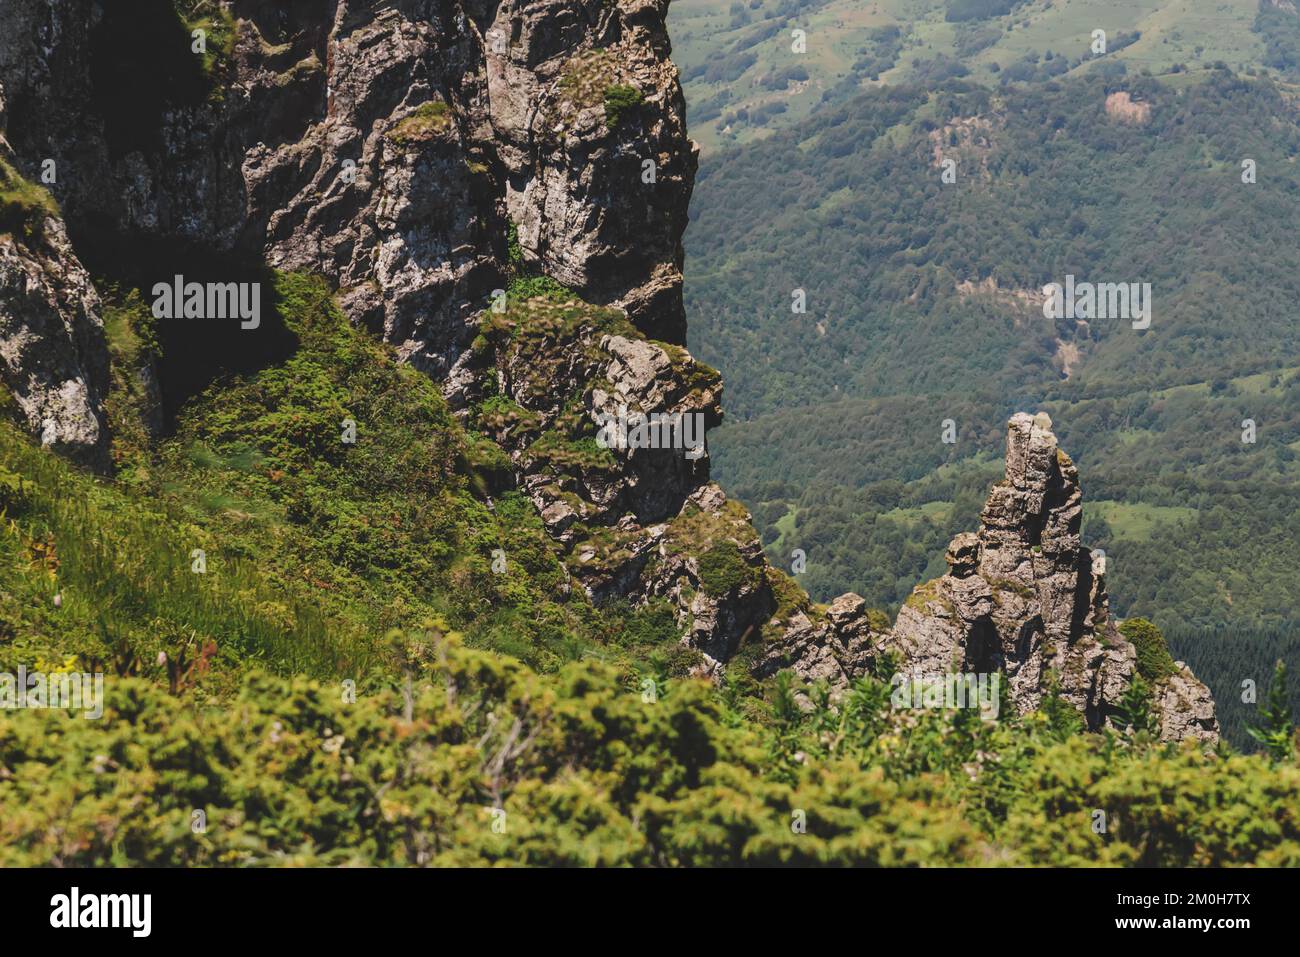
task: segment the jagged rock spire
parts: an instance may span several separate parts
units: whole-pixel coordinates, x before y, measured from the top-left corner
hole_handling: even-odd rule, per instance
[[[918,586],[903,606],[891,631],[863,639],[859,622],[846,629],[837,617],[817,627],[806,621],[791,621],[782,646],[767,658],[842,684],[867,670],[875,656],[890,651],[899,657],[903,671],[919,677],[999,671],[1006,676],[1013,706],[1022,714],[1036,709],[1053,689],[1082,713],[1090,730],[1120,720],[1122,699],[1137,675],[1135,649],[1111,621],[1105,584],[1105,556],[1080,545],[1082,496],[1076,467],[1058,444],[1049,416],[1018,413],[1009,420],[1005,477],[991,489],[978,531],[958,534],[947,549],[948,574]],[[1193,737],[1212,743],[1219,735],[1211,693],[1183,664],[1177,673],[1155,683],[1153,705],[1163,740]],[[860,607],[858,596],[844,596],[832,607]]]

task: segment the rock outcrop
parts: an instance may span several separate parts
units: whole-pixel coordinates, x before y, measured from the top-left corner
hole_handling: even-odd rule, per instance
[[[879,655],[892,652],[903,673],[925,679],[956,673],[1002,673],[1008,686],[1010,701],[1019,714],[1038,709],[1046,694],[1056,694],[1080,711],[1089,729],[1125,724],[1124,698],[1138,673],[1136,650],[1111,620],[1105,584],[1106,556],[1080,545],[1082,495],[1075,465],[1059,446],[1047,415],[1018,414],[1009,421],[1005,478],[991,489],[978,532],[957,534],[947,551],[948,574],[918,586],[901,609],[891,631],[855,641],[844,637],[844,612],[862,602],[853,594],[837,599],[820,629],[797,617],[786,625],[783,659],[808,678],[826,678],[839,687],[869,668]],[[1151,705],[1162,739],[1216,741],[1219,731],[1209,690],[1183,664],[1174,676],[1155,679]]]
[[[131,269],[129,284],[145,287],[173,276],[165,256],[184,250],[187,263],[240,263],[319,272],[333,281],[348,315],[393,345],[403,359],[441,380],[452,408],[485,438],[472,450],[487,489],[518,487],[530,497],[567,558],[573,584],[595,599],[667,597],[679,610],[684,636],[714,667],[761,626],[773,608],[765,561],[747,512],[711,483],[703,429],[721,420],[721,380],[685,350],[681,243],[697,159],[664,24],[668,0],[326,0],[322,3],[47,0],[1,0],[0,81],[9,93],[16,162],[30,173],[48,161],[59,173],[51,187],[82,257]],[[51,249],[6,269],[24,298],[2,298],[10,376],[34,431],[103,450],[102,396],[107,359],[92,289],[55,216],[50,222]],[[626,412],[685,417],[694,448],[598,448],[590,438],[598,417]],[[523,275],[545,280],[537,297],[510,286]],[[196,29],[204,30],[205,52],[191,47]]]
[[[564,547],[572,581],[597,602],[620,596],[637,603],[660,596],[675,603],[687,643],[703,653],[706,672],[732,656],[746,634],[757,633],[772,608],[766,561],[748,512],[710,481],[705,429],[721,419],[721,377],[678,345],[642,338],[620,310],[588,306],[559,292],[511,303],[485,320],[479,342],[463,364],[456,399],[470,425],[489,437],[509,456],[509,469],[537,507],[551,535]],[[635,424],[653,416],[670,426],[637,439]],[[616,429],[598,442],[590,434],[606,422]]]
[[[30,430],[47,446],[99,468],[107,463],[108,437],[102,404],[108,388],[108,364],[98,296],[88,275],[74,255],[56,206],[42,188],[20,177],[4,134],[5,96],[0,87],[0,377]]]
[[[344,307],[423,368],[444,376],[475,334],[475,318],[505,280],[512,225],[524,260],[594,304],[621,306],[637,327],[665,341],[684,343],[680,244],[697,156],[685,133],[684,105],[664,26],[667,0],[609,3],[598,0],[408,0],[398,3],[352,0],[296,5],[257,0],[192,4],[197,12],[220,9],[221,15],[183,24],[170,1],[104,5],[88,0],[5,0],[0,73],[16,117],[13,144],[29,165],[52,159],[61,173],[54,190],[72,224],[109,230],[102,243],[165,239],[286,269],[316,269],[339,285]],[[207,25],[210,57],[192,55],[188,26]]]
[[[814,623],[806,609],[795,610],[785,622],[777,622],[781,629],[777,638],[765,645],[763,654],[752,670],[756,677],[765,677],[790,667],[806,682],[824,682],[835,691],[843,691],[853,680],[870,674],[875,663],[887,650],[887,635],[872,625],[864,598],[849,592],[830,603],[823,620]]]

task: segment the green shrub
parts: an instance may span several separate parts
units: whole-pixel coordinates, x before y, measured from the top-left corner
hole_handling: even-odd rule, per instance
[[[524,301],[534,298],[541,298],[555,302],[562,302],[574,298],[576,294],[548,276],[539,275],[537,276],[520,276],[510,282],[507,292],[508,299],[515,301]]]
[[[544,676],[504,656],[465,648],[459,637],[432,620],[427,627],[388,635],[394,678],[347,696],[339,682],[249,674],[229,705],[200,707],[139,678],[109,679],[102,721],[58,711],[14,710],[0,728],[0,866],[607,865],[1009,865],[1294,866],[1300,863],[1300,769],[1265,759],[1135,744],[1100,735],[1055,736],[1042,716],[985,722],[968,711],[891,711],[888,683],[861,680],[835,709],[816,693],[811,712],[799,706],[790,680],[776,710],[737,710],[704,681],[671,677],[650,697],[620,669],[595,661],[574,662]],[[196,810],[206,815],[206,829],[190,829]],[[1106,830],[1094,831],[1095,811],[1105,812]]]
[[[27,238],[34,236],[47,217],[56,217],[60,214],[58,205],[47,190],[23,178],[16,168],[0,157],[0,232],[18,233]]]
[[[1137,657],[1137,669],[1139,674],[1149,682],[1153,683],[1177,673],[1175,664],[1169,652],[1163,635],[1159,628],[1146,618],[1131,618],[1122,622],[1119,627],[1121,634],[1135,646]]]
[[[440,100],[433,100],[420,105],[409,115],[398,122],[387,135],[392,141],[402,146],[408,146],[429,140],[450,126],[452,119],[447,104]]]
[[[624,84],[613,84],[606,88],[604,94],[604,104],[607,126],[611,129],[616,128],[627,113],[644,102],[644,95],[636,87]]]
[[[733,542],[724,540],[713,545],[699,558],[699,576],[701,587],[705,593],[713,597],[721,597],[731,593],[744,585],[752,583],[756,573],[754,569],[745,561],[738,548]]]
[[[1288,699],[1286,667],[1284,661],[1277,660],[1267,699],[1260,709],[1261,725],[1247,728],[1249,735],[1262,745],[1271,761],[1291,761],[1296,753],[1295,728]]]
[[[232,13],[216,0],[172,0],[175,13],[184,25],[186,31],[192,35],[195,30],[202,29],[205,33],[205,49],[202,60],[203,73],[210,77],[228,65],[232,59],[237,38],[237,25]],[[220,99],[219,87],[213,87],[214,99]]]

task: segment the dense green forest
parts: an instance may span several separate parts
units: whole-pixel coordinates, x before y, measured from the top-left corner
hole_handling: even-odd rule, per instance
[[[728,421],[712,435],[720,480],[751,506],[772,560],[788,568],[794,548],[806,553],[807,571],[798,578],[820,601],[851,589],[879,607],[895,609],[918,579],[940,572],[943,546],[956,531],[974,528],[990,483],[1000,476],[1004,420],[1015,410],[1048,411],[1063,445],[1079,465],[1085,496],[1085,541],[1109,555],[1111,600],[1120,615],[1145,615],[1170,630],[1252,628],[1285,634],[1300,614],[1293,569],[1300,566],[1300,465],[1300,358],[1292,309],[1300,283],[1294,227],[1300,208],[1296,91],[1277,81],[1208,69],[1173,79],[1083,77],[996,90],[955,80],[939,87],[885,87],[756,144],[705,159],[688,234],[687,291],[694,349],[727,376]],[[1153,306],[1150,328],[1138,330],[1126,318],[1048,319],[1041,307],[1043,286],[1068,275],[1100,282],[1150,282]],[[955,159],[955,182],[943,182],[944,159]],[[1187,659],[1200,672],[1201,652],[1189,646]],[[1244,182],[1243,160],[1253,160],[1254,182]]]

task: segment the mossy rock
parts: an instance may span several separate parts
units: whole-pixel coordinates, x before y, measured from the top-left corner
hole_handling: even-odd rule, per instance
[[[892,627],[893,622],[888,613],[881,609],[877,608],[870,608],[867,612],[867,616],[868,626],[871,631],[879,633],[889,631]]]
[[[563,100],[577,110],[592,108],[602,103],[605,91],[616,84],[618,69],[617,61],[610,51],[602,49],[593,49],[575,57],[565,64],[559,82],[559,89]]]
[[[924,614],[927,614],[927,604],[931,602],[937,602],[951,615],[956,615],[956,608],[950,601],[939,594],[938,585],[938,578],[916,586],[905,602],[905,606]]]
[[[389,139],[400,146],[407,147],[432,140],[449,127],[452,121],[449,108],[445,102],[434,100],[421,105],[412,113],[395,124],[388,134]]]
[[[1005,591],[1013,593],[1026,600],[1030,600],[1035,599],[1036,595],[1033,589],[1019,582],[1008,579],[994,579],[989,582],[995,592],[1000,591]]]
[[[525,454],[530,464],[541,462],[562,474],[570,474],[575,470],[611,473],[619,470],[619,463],[610,449],[600,447],[595,438],[574,439],[557,431],[551,430],[544,433],[529,446]]]
[[[723,541],[715,544],[700,556],[698,570],[701,587],[709,597],[720,598],[753,584],[756,577],[756,571],[744,559],[735,543],[730,541]]]
[[[488,397],[474,411],[474,420],[481,429],[499,433],[508,433],[512,439],[522,435],[540,433],[542,420],[540,415],[524,408],[505,396],[496,395]]]
[[[776,603],[776,607],[771,617],[785,621],[800,611],[808,612],[810,608],[810,600],[807,593],[794,578],[777,568],[768,565],[766,572],[768,583]]]
[[[1137,659],[1136,664],[1138,672],[1142,677],[1153,683],[1157,681],[1177,674],[1177,669],[1168,649],[1164,636],[1155,624],[1144,618],[1130,618],[1120,624],[1119,632],[1135,646]]]
[[[11,164],[0,158],[0,233],[12,233],[30,239],[39,233],[46,218],[60,216],[58,204],[47,190],[25,179]]]
[[[728,499],[716,513],[707,512],[693,502],[688,502],[679,515],[673,519],[669,527],[665,545],[670,553],[700,555],[715,542],[742,537],[748,537],[753,534],[746,509],[738,502]]]
[[[210,79],[223,70],[232,62],[239,27],[232,14],[215,0],[172,0],[176,15],[192,38],[195,30],[204,30],[204,50],[202,54],[202,72]],[[222,99],[220,87],[214,85],[209,93],[214,102]]]

